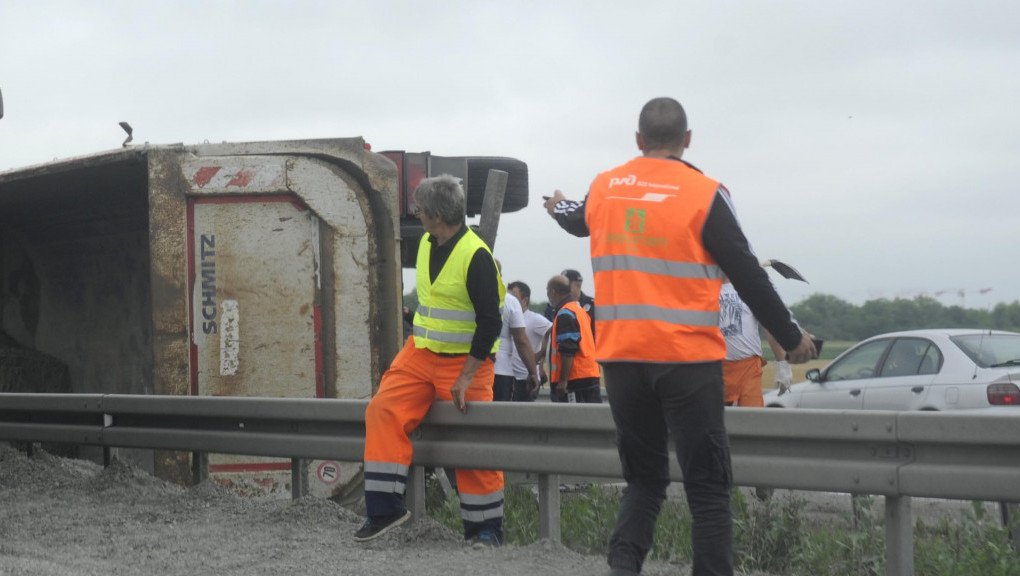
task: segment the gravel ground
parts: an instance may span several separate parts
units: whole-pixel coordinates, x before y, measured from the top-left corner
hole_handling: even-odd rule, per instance
[[[40,450],[32,457],[0,442],[0,576],[80,575],[245,576],[292,574],[377,576],[407,573],[419,576],[500,575],[598,576],[609,573],[604,558],[581,555],[547,540],[523,547],[508,546],[494,550],[474,550],[456,533],[428,518],[417,520],[374,543],[356,544],[350,539],[363,517],[329,500],[311,497],[294,502],[287,499],[242,497],[211,481],[188,489],[163,481],[120,461],[106,469],[90,461],[61,458]],[[815,522],[846,522],[851,508],[849,495],[795,493],[810,500],[806,511]],[[957,520],[970,503],[914,499],[915,517],[932,522],[943,516]],[[689,566],[648,562],[644,573],[653,576],[689,574]],[[742,576],[770,576],[761,572]]]
[[[566,575],[591,576],[609,573],[604,558],[583,556],[545,540],[525,547],[506,546],[495,550],[475,550],[463,543],[460,535],[429,519],[419,520],[375,542],[357,545],[351,538],[363,518],[329,500],[309,498],[298,501],[241,497],[210,481],[188,489],[166,482],[119,461],[106,469],[92,462],[61,458],[38,450],[33,458],[0,442],[0,574],[7,576],[76,575],[197,575],[240,576],[293,574],[366,575],[414,574],[418,576],[493,575]],[[688,567],[650,563],[644,573],[654,575],[690,573]]]

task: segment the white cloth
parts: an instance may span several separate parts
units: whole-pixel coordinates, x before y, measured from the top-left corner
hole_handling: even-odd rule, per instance
[[[528,310],[524,310],[524,316],[527,337],[532,347],[532,351],[536,353],[541,349],[542,340],[552,325],[550,321],[541,314]],[[512,360],[512,366],[515,379],[522,380],[527,378],[528,372],[526,365],[517,350],[515,349]],[[536,357],[537,362],[542,360]]]
[[[792,369],[788,362],[784,360],[785,361],[777,361],[775,368],[775,387],[780,390],[779,395],[785,394],[789,389],[792,384]]]
[[[505,297],[502,318],[502,327],[500,335],[498,351],[496,355],[495,370],[496,375],[510,376],[514,374],[512,364],[513,348],[514,344],[510,332],[510,328],[526,328],[523,311],[519,300],[513,294],[507,293]]]
[[[726,360],[730,361],[741,360],[754,356],[762,356],[762,348],[758,322],[747,305],[742,301],[731,283],[723,283],[720,295],[720,329],[725,339],[727,348]]]

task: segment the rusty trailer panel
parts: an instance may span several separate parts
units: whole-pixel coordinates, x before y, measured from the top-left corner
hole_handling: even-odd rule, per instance
[[[401,292],[397,171],[390,160],[366,150],[362,138],[132,147],[0,173],[0,339],[49,356],[67,365],[71,392],[368,398],[399,347]],[[190,476],[185,454],[137,455],[137,460],[163,477],[184,483]],[[333,491],[358,472],[336,463],[312,463],[312,473]],[[224,467],[249,464],[223,461]]]

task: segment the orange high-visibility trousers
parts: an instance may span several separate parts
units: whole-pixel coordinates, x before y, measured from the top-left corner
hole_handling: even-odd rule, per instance
[[[403,502],[402,498],[412,458],[413,449],[409,435],[420,423],[434,401],[452,401],[451,387],[463,369],[467,355],[440,355],[429,350],[415,348],[412,336],[394,359],[382,379],[378,391],[369,403],[366,413],[365,482],[366,504],[369,516],[390,515],[396,513]],[[501,471],[481,470],[457,470],[456,477],[466,538],[471,538],[482,527],[487,525],[502,531],[503,501],[503,475]],[[494,366],[492,360],[486,360],[477,371],[465,395],[467,401],[493,401]]]
[[[723,361],[723,376],[725,384],[725,404],[730,405],[760,407],[764,406],[762,385],[763,365],[763,358],[759,356],[753,356],[745,359],[734,361]]]

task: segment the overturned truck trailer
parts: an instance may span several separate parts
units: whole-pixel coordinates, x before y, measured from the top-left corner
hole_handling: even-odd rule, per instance
[[[42,380],[31,383],[41,392],[368,398],[400,344],[401,272],[398,170],[390,160],[367,150],[362,138],[301,141],[132,147],[0,173],[0,342],[67,366],[59,389],[47,390]],[[191,477],[189,454],[133,450],[124,456],[164,478],[185,484]],[[209,469],[225,474],[242,471],[289,479],[289,461],[213,454]],[[311,462],[312,491],[336,491],[358,476],[359,464]],[[8,374],[6,389],[19,388]]]

